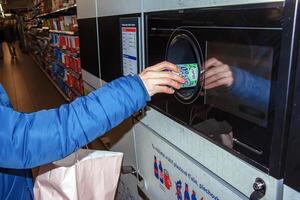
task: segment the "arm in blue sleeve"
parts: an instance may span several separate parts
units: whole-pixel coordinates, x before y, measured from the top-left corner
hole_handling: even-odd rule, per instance
[[[264,78],[248,72],[242,69],[236,67],[232,67],[234,79],[234,83],[229,91],[229,93],[242,101],[247,105],[252,107],[261,109],[263,111],[267,111],[268,109],[270,93],[270,81]]]
[[[54,161],[63,158],[101,135],[117,125],[133,113],[144,107],[149,99],[149,96],[142,82],[138,76],[128,76],[116,80],[97,90],[85,97],[78,98],[70,104],[63,105],[57,109],[45,110],[30,114],[20,113],[6,107],[0,107],[0,167],[7,168],[30,168]]]

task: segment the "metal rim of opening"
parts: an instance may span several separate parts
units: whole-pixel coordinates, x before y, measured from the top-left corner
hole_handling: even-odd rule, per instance
[[[169,55],[170,49],[171,48],[175,46],[177,42],[181,40],[185,40],[192,48],[195,56],[195,60],[196,60],[199,67],[198,72],[198,84],[200,81],[201,73],[203,66],[202,66],[204,62],[203,54],[199,43],[195,36],[189,31],[184,29],[178,29],[174,30],[170,37],[167,45],[166,50],[165,59],[168,61],[172,62],[172,58],[171,60]],[[203,82],[200,86],[199,83],[197,86],[191,89],[180,89],[176,91],[174,95],[176,99],[180,102],[184,104],[190,104],[194,102],[198,97],[203,89]],[[182,94],[182,91],[188,91],[187,90],[191,91],[190,95],[186,96]],[[173,63],[176,64],[185,64],[183,63]]]

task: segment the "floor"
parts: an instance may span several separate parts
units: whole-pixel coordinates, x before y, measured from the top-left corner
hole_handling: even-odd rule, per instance
[[[59,106],[65,102],[64,98],[60,94],[39,68],[39,67],[33,60],[29,54],[25,54],[20,51],[17,44],[16,46],[17,48],[17,59],[11,59],[6,43],[2,43],[4,56],[3,60],[0,60],[0,82],[6,90],[14,108],[16,110],[20,112],[32,112],[37,111],[43,109],[47,109]]]

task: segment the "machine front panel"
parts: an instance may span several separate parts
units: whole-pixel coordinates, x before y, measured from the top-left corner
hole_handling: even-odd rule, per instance
[[[150,199],[170,200],[170,199],[211,200],[232,199],[236,200],[243,199],[247,199],[244,195],[222,180],[185,154],[184,154],[177,149],[167,143],[160,137],[142,125],[138,125],[135,127],[136,137],[137,153],[139,172],[143,179],[143,183],[140,183],[139,186],[147,196]]]
[[[134,130],[137,137],[142,132],[155,132],[155,134],[159,135],[159,138],[179,150],[180,152],[199,163],[210,171],[235,188],[242,193],[249,197],[254,192],[253,187],[256,178],[260,178],[264,180],[267,189],[264,198],[265,200],[274,199],[280,199],[282,195],[283,181],[274,178],[256,167],[254,162],[249,163],[239,158],[240,156],[236,153],[229,152],[209,141],[202,136],[197,134],[154,109],[151,108],[146,114],[146,118],[143,118],[139,126],[135,126]],[[136,151],[138,155],[145,149],[141,149],[145,141],[137,141],[136,139],[137,146]],[[138,156],[138,160],[144,158]],[[138,146],[138,142],[143,143]],[[144,164],[138,164],[139,167]],[[139,161],[137,162],[144,163]]]
[[[178,65],[194,65],[198,67],[195,78],[197,82],[196,86],[184,88],[176,91],[174,95],[158,95],[152,98],[151,106],[185,126],[225,147],[225,148],[241,154],[267,168],[269,167],[269,158],[272,139],[275,106],[274,99],[278,91],[275,87],[279,62],[282,31],[282,21],[283,9],[280,4],[267,4],[261,7],[248,7],[213,9],[186,10],[175,12],[150,13],[146,15],[147,26],[146,47],[146,62],[148,66],[163,60],[167,60]],[[223,86],[212,89],[206,89],[204,80],[208,69],[205,62],[214,57],[230,68],[235,83],[228,87]],[[223,76],[220,71],[219,75]]]
[[[143,0],[144,2],[144,11],[147,12],[159,11],[168,10],[184,9],[191,8],[200,8],[207,7],[205,8],[212,7],[226,6],[243,5],[254,4],[261,3],[284,2],[284,0],[200,0],[202,1],[196,0],[163,0],[165,1],[157,0]]]

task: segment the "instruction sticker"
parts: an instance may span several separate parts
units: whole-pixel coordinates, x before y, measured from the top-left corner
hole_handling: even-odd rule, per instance
[[[122,27],[122,49],[123,57],[122,55],[123,65],[123,75],[133,75],[138,73],[138,53],[137,32],[137,28],[128,26],[129,27]]]

